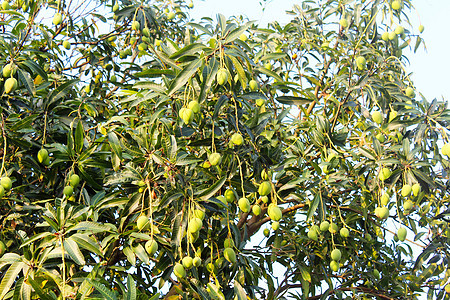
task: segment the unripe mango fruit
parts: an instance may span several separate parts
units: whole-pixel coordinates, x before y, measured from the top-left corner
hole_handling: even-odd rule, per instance
[[[39,163],[42,163],[47,159],[48,155],[48,151],[45,149],[40,149],[38,152],[37,156]]]
[[[53,21],[52,21],[55,26],[59,25],[62,21],[62,17],[61,13],[56,13],[53,18]]]
[[[145,249],[147,252],[151,257],[156,253],[158,249],[158,245],[157,242],[153,239],[149,240],[145,243]]]
[[[239,208],[245,213],[248,213],[250,210],[250,203],[248,199],[244,197],[243,197],[239,199],[238,204]]]
[[[258,189],[258,193],[262,196],[266,196],[270,194],[272,189],[271,183],[269,181],[265,181],[261,183]]]
[[[0,179],[0,183],[2,187],[3,187],[5,191],[9,191],[12,187],[12,182],[10,178],[8,177],[3,177]]]
[[[228,262],[232,263],[232,264],[236,262],[236,255],[233,249],[231,248],[225,248],[223,254],[225,258]]]
[[[397,235],[398,239],[403,242],[404,241],[405,241],[407,235],[407,231],[404,227],[400,227],[398,230]]]
[[[271,220],[276,221],[277,221],[281,220],[282,216],[282,212],[281,209],[275,204],[273,203],[268,206],[268,210],[267,211],[269,216]]]
[[[148,229],[149,225],[149,218],[147,216],[143,215],[142,215],[138,217],[137,222],[137,227],[139,231]]]
[[[176,263],[174,267],[173,271],[177,278],[182,278],[186,277],[186,273],[185,269],[182,264],[178,263]]]
[[[11,77],[12,78],[9,78],[5,81],[4,88],[5,93],[8,94],[15,91],[17,87],[17,81],[16,79]]]
[[[331,259],[335,261],[340,261],[341,257],[341,251],[338,249],[334,249],[331,253]]]

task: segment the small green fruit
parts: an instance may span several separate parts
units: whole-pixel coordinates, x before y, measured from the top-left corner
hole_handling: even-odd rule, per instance
[[[261,98],[260,98],[256,100],[256,105],[259,107],[263,106],[265,104],[265,100]]]
[[[67,40],[66,39],[63,43],[63,47],[68,50],[70,50],[71,46],[71,43]]]
[[[277,221],[281,220],[282,216],[282,212],[280,208],[275,204],[273,203],[268,206],[268,210],[267,211],[269,216],[271,220],[276,221]]]
[[[173,271],[177,278],[184,278],[186,277],[186,273],[185,269],[182,264],[178,263],[176,263],[174,267]]]
[[[345,227],[344,227],[340,229],[340,236],[344,238],[348,238],[350,233],[349,230]]]
[[[112,75],[110,78],[110,82],[113,83],[117,82],[117,78],[116,75]]]
[[[414,89],[410,87],[407,87],[405,90],[406,97],[407,95],[410,98],[414,98],[415,94]]]
[[[444,155],[450,156],[450,143],[445,143],[447,144],[444,144],[441,150],[441,153]]]
[[[188,5],[189,8],[193,8],[194,6],[193,2],[191,1]]]
[[[267,196],[264,196],[260,198],[261,202],[266,203],[268,203],[269,200]]]
[[[138,217],[137,222],[137,227],[139,231],[147,230],[149,227],[150,225],[148,216],[142,215]]]
[[[324,232],[328,230],[330,226],[330,223],[327,221],[322,221],[320,224],[320,231]]]
[[[253,204],[252,211],[255,216],[259,216],[261,213],[261,207],[259,205],[255,204],[254,206]]]
[[[244,42],[247,41],[247,37],[243,32],[239,37],[240,40]]]
[[[242,212],[247,213],[250,211],[250,203],[248,199],[244,197],[243,197],[239,199],[238,204],[238,205]]]
[[[133,21],[132,24],[132,30],[138,31],[140,28],[140,23],[137,21]]]
[[[402,188],[401,193],[403,197],[406,197],[410,195],[411,194],[412,188],[409,184],[405,184]]]
[[[7,78],[14,75],[16,71],[16,68],[14,64],[13,63],[9,63],[4,66],[2,70],[3,77]]]
[[[212,166],[215,166],[219,164],[221,160],[221,155],[218,153],[214,152],[209,155],[208,159]]]
[[[312,225],[308,231],[307,235],[311,240],[318,241],[318,231],[319,229],[317,225],[313,225],[313,227]]]
[[[389,33],[388,32],[384,32],[381,37],[383,41],[386,41],[386,43],[389,39]]]
[[[203,224],[202,220],[196,217],[195,217],[191,219],[188,226],[188,231],[191,233],[195,233],[199,232],[203,225]]]
[[[195,209],[194,212],[194,216],[199,219],[203,221],[204,217],[205,217],[205,213],[204,211],[199,209]]]
[[[270,71],[270,69],[271,71],[273,67],[271,63],[269,62],[267,62],[264,66],[266,69]]]
[[[394,32],[398,35],[402,35],[404,32],[404,28],[401,26],[397,26]]]
[[[249,86],[249,87],[251,91],[256,91],[258,88],[258,84],[256,80],[252,79],[251,81],[250,79]]]
[[[397,111],[393,110],[391,112],[390,110],[389,117],[389,122],[390,122],[396,118],[398,114]]]
[[[381,199],[380,200],[382,205],[385,206],[389,203],[389,195],[386,193],[384,193],[381,197]]]
[[[148,47],[146,43],[143,42],[138,45],[138,50],[140,51],[144,51],[148,49]]]
[[[364,70],[366,67],[366,59],[362,56],[358,56],[356,59],[356,64],[358,69],[360,70]]]
[[[396,0],[392,2],[392,9],[397,10],[401,8],[401,3],[398,1]]]
[[[168,20],[173,20],[175,17],[176,16],[174,12],[172,11],[170,11],[167,15]]]
[[[6,246],[3,241],[0,241],[0,257],[2,257],[6,251]]]
[[[145,249],[150,256],[152,257],[158,250],[158,243],[153,239],[149,240],[145,243]]]
[[[189,256],[185,256],[182,260],[182,265],[183,265],[185,269],[191,269],[193,265],[193,258],[192,258]]]
[[[235,246],[234,242],[232,238],[227,238],[226,240],[225,238],[224,244],[224,248],[233,248]]]
[[[117,3],[113,6],[112,11],[115,12],[119,9],[119,4]]]
[[[239,146],[240,145],[242,145],[244,140],[243,139],[242,135],[238,133],[234,133],[231,138],[232,143]]]
[[[9,78],[5,81],[4,88],[5,93],[8,94],[15,91],[17,87],[17,80],[15,78],[11,77],[12,78]]]
[[[335,261],[340,261],[341,257],[341,251],[338,249],[334,249],[331,253],[331,259]]]
[[[0,185],[0,199],[3,198],[3,197],[5,193],[5,188],[4,190],[3,186]]]
[[[223,254],[226,260],[232,264],[234,264],[236,261],[236,255],[233,249],[231,248],[225,248]]]
[[[346,18],[342,18],[339,22],[339,23],[343,28],[347,28],[349,25],[348,20]]]
[[[69,185],[70,186],[65,186],[63,190],[63,194],[67,197],[68,197],[72,196],[73,192],[73,187]]]
[[[270,230],[267,228],[266,227],[263,231],[263,233],[265,237],[269,237],[270,233]]]
[[[56,13],[53,18],[53,23],[55,26],[59,25],[62,21],[62,17],[61,13]]]
[[[193,258],[193,266],[198,267],[200,266],[202,262],[200,257],[197,257],[197,256]]]
[[[0,183],[2,187],[3,187],[5,191],[9,191],[12,187],[12,182],[10,178],[8,177],[4,177],[0,179]]]
[[[390,40],[394,40],[397,35],[394,31],[393,31],[389,33],[388,38]]]
[[[391,176],[391,170],[385,167],[383,168],[382,169],[379,174],[379,178],[382,182],[383,181],[387,179]]]
[[[376,269],[374,269],[373,274],[376,279],[379,279],[380,278],[380,274],[378,270]]]
[[[421,187],[419,183],[415,183],[412,187],[412,191],[414,196],[418,196],[419,193],[421,189]]]
[[[410,200],[406,200],[403,204],[403,207],[404,211],[409,211],[414,207],[414,203]]]
[[[339,228],[337,224],[332,222],[330,225],[329,229],[328,229],[330,233],[335,234],[339,231]]]
[[[373,111],[371,117],[372,115],[372,120],[378,124],[381,124],[383,120],[383,117],[380,111]]]
[[[419,28],[418,29],[420,33],[423,33],[424,30],[424,26],[423,25],[419,25]]]
[[[262,196],[266,196],[270,194],[272,189],[271,183],[269,181],[265,181],[261,183],[258,189],[258,193]]]
[[[9,1],[5,0],[2,2],[2,9],[4,10],[8,10],[10,9],[10,5]]]
[[[48,155],[48,151],[45,149],[40,149],[38,152],[37,156],[39,163],[42,163],[47,159]]]
[[[400,227],[397,232],[397,236],[399,240],[403,242],[404,241],[405,241],[407,235],[407,231],[404,227]]]
[[[375,210],[376,212],[377,217],[379,217],[381,219],[387,219],[389,216],[389,209],[385,206],[381,207],[379,207]],[[378,208],[378,212],[377,210]]]
[[[198,102],[194,100],[188,103],[188,108],[192,110],[194,113],[198,113],[200,110],[200,106]]]
[[[338,271],[340,267],[338,262],[334,261],[331,261],[330,264],[330,268],[333,272],[337,272]]]
[[[72,174],[69,179],[69,182],[72,187],[77,187],[80,181],[80,177],[76,174]]]
[[[228,71],[224,68],[222,68],[218,70],[216,77],[217,81],[219,85],[224,85],[228,80]]]
[[[280,223],[276,221],[274,222],[272,222],[271,226],[274,231],[277,231],[280,227]]]
[[[382,134],[381,132],[377,134],[376,137],[379,142],[380,140],[380,143],[384,143],[385,141],[385,135],[384,137],[383,132]]]
[[[235,197],[234,193],[232,189],[227,189],[224,194],[224,196],[227,202],[230,203],[234,202],[235,201]]]

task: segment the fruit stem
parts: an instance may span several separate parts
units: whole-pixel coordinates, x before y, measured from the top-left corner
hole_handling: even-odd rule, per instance
[[[3,112],[1,115],[2,121],[1,125],[3,140],[4,138],[3,146],[4,144],[3,154],[2,163],[0,171],[0,178],[3,173],[4,169],[4,164],[6,159],[7,145],[6,135],[4,127],[5,127],[5,122]]]

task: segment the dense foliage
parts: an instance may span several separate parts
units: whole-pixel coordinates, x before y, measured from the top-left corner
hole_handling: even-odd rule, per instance
[[[87,2],[40,0],[3,1],[0,13],[1,119],[1,155],[0,299],[415,299],[427,295],[431,299],[447,298],[449,242],[447,174],[450,145],[446,145],[450,115],[445,103],[425,100],[413,86],[403,52],[420,48],[422,27],[413,29],[408,18],[413,10],[411,0],[306,0],[293,7],[288,25],[274,23],[263,29],[241,18],[189,20],[192,2],[153,0],[149,1]]]

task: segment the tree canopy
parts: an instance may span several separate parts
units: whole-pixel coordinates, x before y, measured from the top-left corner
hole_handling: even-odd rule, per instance
[[[448,173],[450,150],[448,135],[450,115],[445,102],[425,99],[413,86],[406,53],[424,45],[420,35],[425,27],[413,28],[410,19],[416,14],[411,0],[303,0],[291,9],[289,24],[272,23],[264,28],[242,17],[191,20],[189,13],[195,3],[180,0],[122,1],[3,0],[0,13],[1,118],[0,221],[0,299],[422,299],[448,299],[449,213]]]

